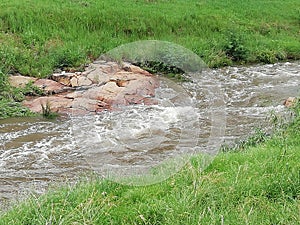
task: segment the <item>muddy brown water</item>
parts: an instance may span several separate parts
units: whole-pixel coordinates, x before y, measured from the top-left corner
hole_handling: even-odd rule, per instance
[[[91,163],[98,154],[104,164],[112,166],[134,165],[138,167],[154,164],[162,159],[170,157],[184,145],[194,147],[212,142],[205,141],[211,131],[208,123],[193,123],[194,117],[202,106],[197,104],[192,106],[188,104],[175,107],[168,107],[164,105],[149,107],[140,106],[112,113],[106,112],[89,121],[92,118],[60,118],[56,120],[46,120],[42,118],[13,118],[0,120],[0,202],[1,208],[5,208],[15,200],[32,193],[40,194],[45,192],[51,185],[56,185],[67,180],[71,182],[85,173],[92,170]],[[300,61],[292,62],[242,67],[229,67],[208,71],[209,76],[217,79],[221,87],[226,113],[226,126],[222,142],[229,143],[245,138],[254,131],[254,127],[264,127],[271,111],[281,114],[287,113],[282,103],[288,96],[299,96],[300,72]],[[199,91],[188,84],[180,85],[161,80],[163,84],[159,91],[161,96],[180,102],[188,98],[189,92],[193,93]],[[181,120],[182,115],[189,115],[187,120]],[[199,92],[196,101],[201,101]],[[181,93],[173,98],[174,92]],[[185,123],[185,132],[181,130]],[[94,148],[100,143],[101,148]],[[93,124],[92,129],[89,123]]]

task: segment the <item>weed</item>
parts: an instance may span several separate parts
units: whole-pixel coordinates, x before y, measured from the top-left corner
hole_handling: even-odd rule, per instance
[[[43,104],[41,104],[42,109],[42,113],[43,117],[49,119],[53,119],[57,117],[59,115],[56,113],[52,112],[51,107],[51,105],[49,101],[47,101],[45,105]]]
[[[7,99],[0,99],[0,119],[3,119],[11,117],[18,117],[31,116],[35,115],[27,108],[23,107],[20,103]]]
[[[240,35],[235,32],[230,32],[229,35],[226,45],[223,47],[223,51],[224,49],[226,55],[233,61],[235,62],[240,61],[246,61],[246,60],[248,57],[248,51],[245,45],[241,35]]]
[[[188,81],[190,80],[184,76],[184,72],[182,69],[178,68],[175,66],[168,65],[162,62],[152,61],[146,61],[144,62],[138,62],[134,63],[134,64],[151,73],[155,74],[159,74],[174,80],[183,82]]]

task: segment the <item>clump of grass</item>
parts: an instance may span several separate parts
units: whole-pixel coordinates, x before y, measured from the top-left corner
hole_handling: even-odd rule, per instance
[[[234,62],[245,62],[248,58],[248,50],[245,46],[245,44],[243,40],[242,35],[240,35],[235,32],[230,32],[229,35],[226,45],[223,48],[224,51],[227,56],[228,57]]]
[[[36,93],[41,94],[40,90],[36,87],[35,88],[32,84],[28,84],[25,88],[14,88],[9,85],[8,79],[7,75],[0,71],[0,119],[11,117],[30,116],[34,115],[34,114],[30,112],[30,110],[22,106],[19,102],[23,100],[24,98],[24,94],[27,94],[32,92]]]
[[[189,81],[189,79],[184,76],[184,71],[176,66],[168,65],[166,63],[155,61],[146,61],[144,62],[138,62],[134,63],[134,64],[151,73],[155,74],[159,74],[174,80],[182,82]]]
[[[264,142],[269,139],[270,139],[270,134],[267,133],[262,130],[263,129],[258,128],[256,130],[255,128],[255,133],[243,140],[239,140],[239,141],[232,145],[227,145],[225,144],[221,146],[221,151],[224,152],[231,151],[235,152],[240,151],[245,151],[243,150],[250,148],[248,147],[253,147]]]
[[[15,102],[9,99],[0,99],[0,119],[3,119],[11,117],[18,117],[31,116],[35,115],[29,109],[22,106],[19,102]]]
[[[52,112],[51,107],[51,105],[49,101],[48,100],[45,104],[41,104],[42,109],[42,113],[43,117],[49,119],[53,119],[57,117],[59,115],[56,113]]]
[[[25,96],[40,96],[45,95],[44,91],[38,87],[33,84],[33,81],[29,81],[25,86],[26,87],[21,87],[17,88],[13,87],[11,89],[11,96],[15,101],[20,102],[24,100],[25,98]]]

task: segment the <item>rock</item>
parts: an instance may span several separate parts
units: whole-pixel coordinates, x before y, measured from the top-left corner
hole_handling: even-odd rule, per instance
[[[92,72],[87,75],[87,78],[91,80],[93,82],[91,83],[98,84],[105,83],[109,81],[110,80],[110,76],[108,74],[104,73],[103,72],[99,70],[96,70]]]
[[[147,76],[151,76],[153,74],[151,74],[147,71],[144,70],[137,66],[133,65],[129,63],[123,63],[123,70],[137,74],[142,74]]]
[[[72,77],[70,81],[70,85],[73,87],[78,87],[79,86],[78,83],[78,78],[76,77]]]
[[[72,78],[77,76],[77,74],[73,73],[61,73],[59,74],[53,74],[51,77],[51,79],[60,83],[66,86],[72,86],[71,84],[71,80]]]
[[[289,97],[284,101],[283,105],[289,108],[290,107],[294,106],[296,104],[297,98],[295,97]]]
[[[87,86],[92,85],[93,82],[91,80],[84,76],[79,76],[77,82],[79,87],[82,86]]]
[[[36,78],[24,76],[18,75],[16,76],[9,76],[9,82],[11,86],[19,88],[18,87],[24,88],[22,87],[24,87],[30,82],[34,82],[38,79]]]
[[[36,80],[34,84],[53,96],[31,98],[22,103],[34,112],[42,112],[41,104],[50,103],[51,110],[55,112],[74,115],[81,115],[100,112],[104,110],[117,110],[121,106],[133,104],[142,104],[149,105],[158,103],[153,97],[155,96],[155,90],[159,85],[157,78],[145,71],[135,66],[128,64],[120,68],[118,64],[114,62],[104,62],[91,64],[83,73],[62,73],[51,75],[53,80],[45,79]]]
[[[23,101],[23,105],[29,108],[32,112],[41,113],[42,113],[42,105],[46,105],[47,103],[47,101],[50,105],[51,112],[56,112],[60,113],[65,111],[66,108],[70,108],[72,105],[72,99],[65,98],[64,96],[43,96],[45,97],[40,97],[28,100]]]
[[[64,88],[67,87],[55,81],[47,79],[39,79],[34,82],[34,85],[38,87],[46,92],[46,94],[54,94],[64,92]]]

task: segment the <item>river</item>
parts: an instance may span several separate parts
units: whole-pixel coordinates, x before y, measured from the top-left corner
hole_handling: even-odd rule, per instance
[[[175,156],[177,157],[190,151],[194,153],[208,151],[215,152],[220,143],[225,143],[229,144],[247,137],[254,132],[254,128],[267,126],[267,119],[271,113],[286,114],[286,109],[283,105],[284,100],[290,96],[299,96],[300,72],[300,61],[263,65],[228,67],[207,71],[206,79],[213,77],[213,82],[218,81],[219,90],[211,90],[210,96],[203,101],[203,91],[193,85],[204,78],[199,76],[193,83],[180,84],[170,81],[165,78],[161,79],[161,87],[157,90],[157,94],[162,99],[169,99],[156,106],[131,106],[115,112],[107,112],[91,117],[81,117],[61,118],[54,120],[48,120],[41,118],[11,118],[0,121],[0,204],[3,209],[13,201],[31,193],[38,194],[44,193],[51,185],[56,186],[62,182],[68,181],[73,182],[87,172],[94,170],[105,172],[118,168],[118,173],[139,173]],[[215,95],[218,95],[220,104],[212,104],[221,107],[216,117],[212,116],[214,108],[207,110]],[[208,102],[203,104],[198,102]]]

